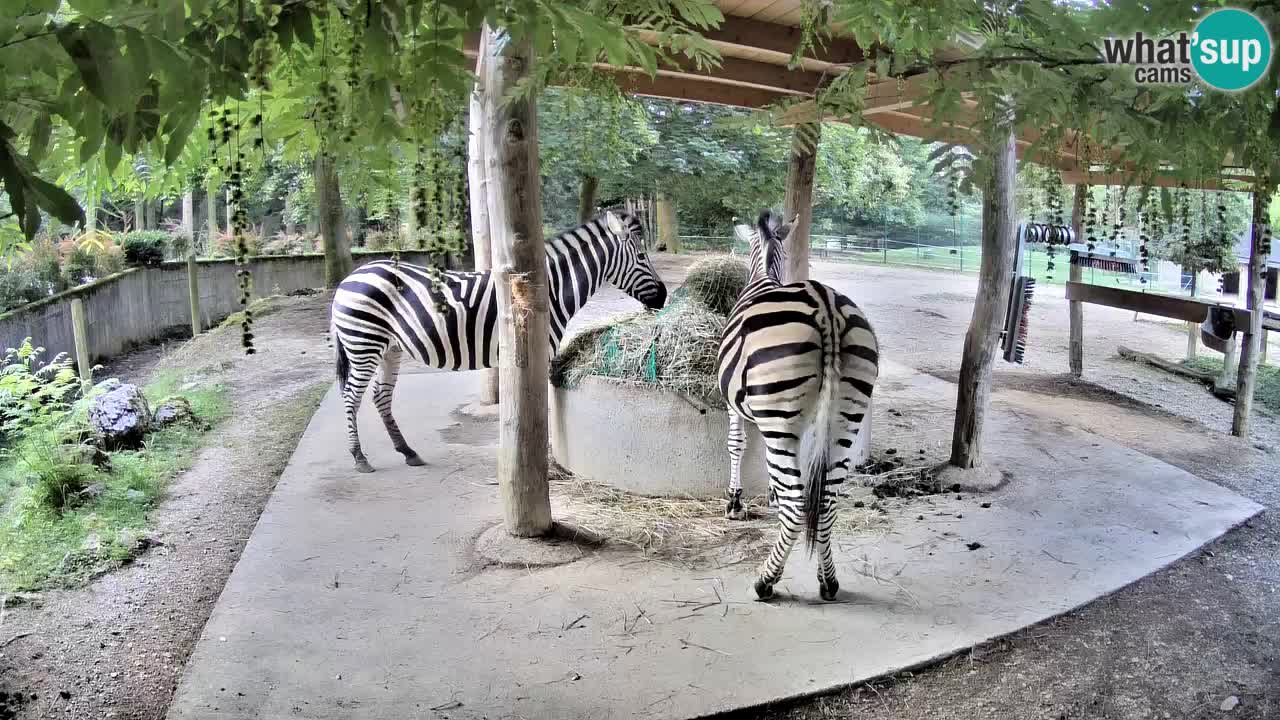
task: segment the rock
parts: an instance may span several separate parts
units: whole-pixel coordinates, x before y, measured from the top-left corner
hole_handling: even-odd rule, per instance
[[[195,424],[196,416],[189,400],[181,396],[173,396],[162,401],[155,410],[153,417],[153,424],[157,427],[167,427],[178,424]]]
[[[105,492],[106,488],[103,483],[94,483],[79,492],[80,496],[85,500],[90,500],[98,498]]]
[[[151,424],[151,413],[146,399],[139,387],[132,384],[118,384],[112,389],[94,399],[89,411],[89,421],[97,436],[101,447],[106,450],[137,449],[141,447]]]
[[[141,491],[134,489],[130,489],[126,491],[126,499],[132,502],[141,502],[146,499],[146,495]]]
[[[1238,696],[1232,695],[1223,700],[1220,706],[1220,710],[1224,712],[1229,712],[1235,709],[1240,703]]]

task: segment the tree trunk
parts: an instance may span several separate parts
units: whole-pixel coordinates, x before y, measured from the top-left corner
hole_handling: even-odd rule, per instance
[[[138,231],[146,229],[146,199],[140,196],[134,199],[133,222],[133,230]]]
[[[468,182],[470,215],[474,264],[474,269],[478,271],[491,271],[493,253],[491,223],[487,199],[488,181],[486,172],[490,165],[486,162],[485,114],[483,88],[485,53],[480,53],[477,62],[476,76],[478,80],[469,100]],[[497,368],[481,370],[482,376],[481,403],[488,406],[499,402],[499,372]],[[416,220],[411,207],[407,214],[411,237]]]
[[[145,230],[154,230],[158,228],[159,224],[158,220],[160,199],[144,201],[146,219]]]
[[[294,201],[292,193],[287,193],[284,200],[284,208],[282,214],[285,234],[290,237],[296,235],[297,228],[294,216]]]
[[[548,444],[549,304],[544,243],[542,235],[536,104],[527,95],[517,100],[508,99],[510,90],[530,77],[533,58],[529,42],[507,43],[500,55],[492,55],[493,42],[483,42],[481,51],[485,56],[484,96],[489,213],[493,239],[493,257],[497,279],[500,387],[498,477],[506,530],[512,535],[528,537],[546,534],[552,527],[548,485]]]
[[[313,167],[316,203],[319,209],[319,222],[324,258],[326,287],[335,288],[352,270],[353,263],[344,216],[344,209],[337,172],[332,160],[323,151],[316,155]]]
[[[217,206],[218,188],[211,182],[207,189],[207,214],[206,216],[208,237],[206,241],[206,248],[210,250],[212,249],[220,233],[218,218]]]
[[[1003,141],[991,151],[991,176],[983,198],[982,252],[978,294],[966,338],[958,384],[957,406],[950,463],[961,468],[973,468],[981,463],[982,429],[991,391],[993,365],[1009,297],[1015,250],[1016,174],[1015,140],[1011,130],[1005,130]]]
[[[664,246],[667,252],[678,255],[682,250],[679,234],[677,207],[677,200],[663,193],[657,193],[656,208],[659,242],[660,246]]]
[[[229,186],[225,191],[225,197],[226,229],[228,234],[233,234],[234,224],[234,208],[232,200],[232,192]]]
[[[1264,317],[1264,296],[1267,272],[1266,263],[1269,241],[1266,228],[1268,206],[1273,187],[1269,182],[1259,184],[1254,191],[1250,257],[1248,267],[1248,285],[1247,308],[1251,310],[1250,323],[1242,337],[1232,429],[1232,434],[1239,437],[1248,437],[1250,418],[1256,385],[1259,353],[1259,341],[1262,335],[1262,324]]]
[[[809,280],[810,236],[812,213],[812,199],[817,147],[821,124],[815,124],[810,126],[799,126],[793,131],[794,135],[812,135],[814,146],[808,147],[794,136],[789,161],[785,201],[785,222],[794,222],[786,241],[787,266],[784,280],[789,283]]]
[[[186,251],[183,256],[189,254],[194,247],[194,230],[195,224],[194,193],[189,190],[182,195],[181,212],[181,235],[186,239],[187,245]]]
[[[1069,366],[1071,375],[1075,378],[1082,378],[1083,372],[1083,302],[1072,300],[1069,304]],[[1074,189],[1073,205],[1071,225],[1077,238],[1083,238],[1083,221],[1086,197],[1090,187],[1086,184],[1077,184]],[[1070,250],[1066,251],[1069,268],[1069,279],[1073,282],[1081,282],[1083,278],[1082,267],[1074,264],[1070,263]]]
[[[597,194],[599,181],[598,177],[591,175],[584,175],[581,179],[579,198],[579,220],[584,223],[591,219],[596,213]]]

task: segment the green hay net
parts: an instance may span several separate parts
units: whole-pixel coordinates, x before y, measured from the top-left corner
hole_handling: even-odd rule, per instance
[[[559,387],[574,388],[589,376],[644,383],[684,394],[709,406],[723,408],[716,372],[718,350],[728,311],[745,285],[747,274],[746,265],[736,258],[717,257],[703,260],[691,267],[685,286],[672,294],[667,306],[657,313],[640,312],[614,316],[604,323],[584,329],[565,344],[553,364],[552,382]]]

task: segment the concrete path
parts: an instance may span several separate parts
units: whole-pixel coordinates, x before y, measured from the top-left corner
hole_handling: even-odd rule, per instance
[[[495,425],[458,412],[475,398],[478,377],[472,374],[420,374],[404,376],[397,394],[397,415],[428,467],[401,466],[370,407],[362,417],[366,450],[379,472],[366,476],[352,472],[337,397],[331,391],[309,427],[206,626],[169,713],[171,720],[267,718],[688,718],[829,690],[929,661],[1064,612],[1123,586],[1176,560],[1261,510],[1260,506],[1186,472],[1028,411],[995,405],[989,417],[987,456],[1011,481],[980,500],[939,498],[926,521],[895,522],[888,536],[841,538],[837,556],[843,589],[839,603],[818,602],[813,566],[802,552],[794,553],[774,604],[752,602],[750,563],[702,570],[647,559],[633,551],[603,549],[565,566],[541,569],[486,567],[473,552],[476,537],[500,518],[493,478]],[[934,407],[941,422],[954,398],[954,385],[891,366],[876,399],[909,411]]]

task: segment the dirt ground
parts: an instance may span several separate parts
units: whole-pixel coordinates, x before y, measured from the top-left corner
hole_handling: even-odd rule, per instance
[[[240,349],[238,327],[212,331],[189,343],[171,343],[145,348],[104,368],[111,375],[143,384],[156,369],[181,368],[195,375],[214,377],[228,387],[231,418],[210,433],[194,466],[173,482],[167,499],[155,513],[155,538],[160,543],[129,566],[106,575],[82,590],[45,592],[0,613],[0,644],[17,637],[0,649],[0,718],[162,719],[189,654],[276,481],[319,399],[332,381],[332,359],[326,344],[327,304],[323,295],[275,300],[256,323],[258,354],[247,358]]]
[[[212,332],[191,343],[146,349],[112,365],[113,373],[142,382],[156,367],[180,367],[217,375],[229,386],[234,415],[213,432],[194,467],[174,483],[169,498],[156,514],[158,546],[121,571],[104,576],[85,589],[44,593],[30,603],[2,611],[0,646],[0,718],[161,718],[195,641],[312,409],[331,380],[330,353],[325,341],[327,297],[288,298],[256,324],[259,354],[246,359],[233,329]],[[1205,550],[1090,606],[931,667],[830,696],[739,714],[743,718],[941,718],[1280,718],[1280,524],[1269,511]],[[1026,366],[999,366],[995,401],[1013,410],[1031,408],[1127,445],[1226,486],[1271,508],[1280,502],[1280,422],[1261,412],[1255,416],[1254,437],[1248,443],[1227,436],[1232,409],[1201,387],[1116,357],[1117,344],[1179,358],[1186,348],[1183,327],[1097,306],[1086,308],[1086,383],[1066,380],[1067,310],[1061,288],[1041,286],[1036,293]],[[868,310],[888,358],[944,377],[955,375],[976,289],[976,277],[917,270],[819,263],[813,275],[843,290]],[[575,322],[587,322],[635,305],[611,290],[594,301]],[[692,259],[661,257],[658,267],[669,285],[679,284]]]

